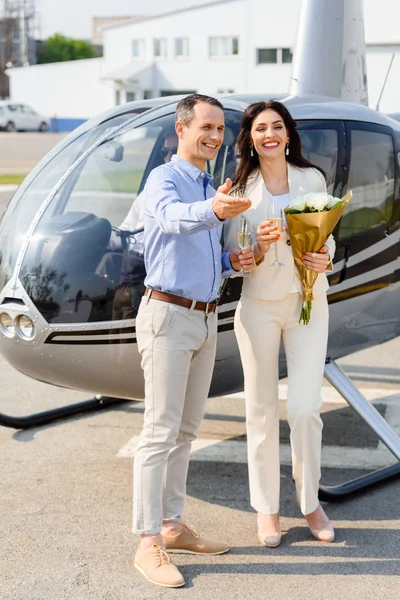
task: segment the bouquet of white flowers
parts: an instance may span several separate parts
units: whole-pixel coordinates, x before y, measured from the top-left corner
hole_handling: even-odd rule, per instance
[[[313,286],[319,274],[306,268],[301,259],[304,252],[318,252],[325,244],[343,213],[352,196],[352,191],[341,199],[322,193],[310,193],[292,200],[286,208],[285,213],[294,259],[303,288],[303,302],[299,322],[309,323],[311,313],[313,296]]]

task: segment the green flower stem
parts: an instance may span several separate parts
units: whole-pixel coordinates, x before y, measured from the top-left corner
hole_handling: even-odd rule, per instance
[[[312,304],[312,300],[307,300],[309,301],[303,301],[303,303],[299,320],[299,323],[303,322],[306,326],[309,323],[311,315]]]

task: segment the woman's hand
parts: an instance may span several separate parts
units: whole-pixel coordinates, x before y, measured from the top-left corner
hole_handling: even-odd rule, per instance
[[[255,267],[255,263],[253,251],[251,246],[250,246],[242,250],[238,247],[237,248],[233,248],[229,255],[229,257],[232,267],[236,271],[240,271],[242,268],[245,273],[250,273]]]
[[[265,254],[269,249],[271,244],[277,242],[280,237],[280,232],[276,226],[272,224],[272,221],[264,221],[259,224],[256,233],[256,239],[260,253]],[[287,227],[282,227],[283,232]]]
[[[329,250],[328,246],[324,245],[317,253],[313,252],[307,252],[302,255],[302,261],[306,268],[319,273],[325,272],[330,262]]]

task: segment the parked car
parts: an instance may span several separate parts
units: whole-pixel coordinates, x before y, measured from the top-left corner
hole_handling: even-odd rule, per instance
[[[50,124],[50,118],[36,112],[27,105],[10,101],[0,101],[0,129],[11,132],[20,131],[29,131],[31,130],[45,132],[49,130]]]

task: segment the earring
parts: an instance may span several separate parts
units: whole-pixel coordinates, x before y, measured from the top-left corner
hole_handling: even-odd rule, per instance
[[[289,139],[286,145],[286,149],[285,152],[286,156],[289,156]]]
[[[251,145],[250,148],[250,156],[253,157],[254,155],[253,149],[253,145]]]

